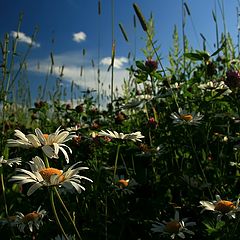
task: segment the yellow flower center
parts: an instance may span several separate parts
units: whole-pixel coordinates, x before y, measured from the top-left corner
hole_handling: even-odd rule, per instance
[[[59,182],[65,181],[64,180],[64,176],[62,175],[62,171],[58,170],[60,169],[52,168],[47,168],[43,169],[40,171],[39,172],[43,178],[46,182],[50,183],[50,179],[52,175],[58,175],[59,177]]]
[[[121,188],[122,187],[127,187],[129,183],[129,180],[120,179],[118,182]]]
[[[47,134],[43,134],[43,137],[47,140],[49,135]]]
[[[173,221],[169,221],[171,222],[166,223],[165,230],[166,231],[170,233],[178,233],[179,229],[181,226],[179,222],[180,221],[174,220]]]
[[[187,121],[191,121],[193,118],[194,117],[190,114],[181,114],[180,117],[181,119]]]
[[[222,200],[220,201],[216,204],[215,209],[217,211],[219,211],[223,213],[227,213],[234,209],[235,207],[233,203],[230,201]]]
[[[26,214],[23,218],[23,220],[22,218],[23,222],[27,223],[27,222],[36,220],[37,219],[40,217],[40,214],[35,211],[34,212]]]

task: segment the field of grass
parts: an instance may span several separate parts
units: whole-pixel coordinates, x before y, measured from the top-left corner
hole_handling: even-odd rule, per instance
[[[31,105],[29,95],[20,88],[27,85],[24,78],[25,65],[29,51],[24,55],[17,71],[14,63],[17,52],[17,38],[10,47],[8,35],[1,42],[1,71],[0,102],[1,106],[0,121],[0,149],[2,157],[0,159],[0,239],[78,239],[82,240],[97,239],[113,240],[130,239],[134,240],[157,239],[220,239],[230,240],[239,239],[240,209],[239,205],[240,181],[240,75],[239,46],[234,44],[229,33],[218,33],[217,22],[213,11],[213,17],[216,24],[217,51],[209,53],[205,50],[190,50],[187,38],[183,35],[184,43],[181,49],[177,28],[173,34],[173,47],[169,52],[169,64],[167,68],[162,65],[159,49],[154,38],[154,19],[145,20],[138,5],[134,4],[133,9],[136,18],[146,35],[145,59],[137,59],[129,69],[129,80],[124,82],[122,96],[117,96],[112,88],[107,107],[100,106],[99,101],[100,91],[94,97],[89,90],[79,104],[63,102],[58,87],[48,102],[43,97]],[[120,29],[127,42],[127,37],[124,27],[120,24]],[[114,48],[113,46],[112,65],[114,61]],[[112,80],[115,71],[112,66]],[[185,11],[189,10],[185,4]]]

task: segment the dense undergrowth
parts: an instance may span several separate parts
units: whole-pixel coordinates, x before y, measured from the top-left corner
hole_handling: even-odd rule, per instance
[[[122,97],[112,97],[112,101],[105,108],[99,107],[89,91],[78,105],[74,106],[70,103],[63,103],[60,98],[53,98],[49,101],[38,99],[33,106],[22,105],[10,100],[9,93],[19,74],[10,74],[13,69],[11,58],[6,58],[7,51],[6,38],[1,45],[3,62],[1,76],[3,82],[1,92],[1,153],[3,157],[0,161],[1,182],[0,195],[0,230],[2,239],[169,239],[173,238],[200,239],[238,239],[240,219],[238,201],[240,190],[239,174],[240,112],[240,89],[239,54],[229,34],[223,33],[215,52],[209,54],[206,49],[193,51],[190,47],[185,36],[184,50],[180,49],[177,28],[173,35],[174,46],[169,53],[169,67],[163,67],[159,55],[159,50],[154,39],[154,26],[152,17],[146,22],[137,5],[133,5],[135,12],[146,34],[146,48],[144,52],[146,59],[136,61],[129,69],[129,80],[124,83]],[[16,50],[17,40],[13,44],[13,56]],[[80,166],[89,168],[80,172]],[[20,71],[24,71],[21,64]]]

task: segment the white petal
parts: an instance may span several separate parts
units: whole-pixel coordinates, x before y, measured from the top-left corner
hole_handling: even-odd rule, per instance
[[[58,158],[58,157],[55,153],[54,149],[50,146],[48,145],[46,145],[42,147],[42,149],[46,156],[50,158]]]
[[[28,140],[25,135],[26,134],[24,134],[19,130],[15,130],[15,134],[14,135],[24,141],[28,142]]]
[[[214,211],[215,207],[215,206],[212,202],[206,201],[200,201],[200,204],[203,204],[201,205],[205,207],[205,210],[209,210]]]
[[[65,157],[66,162],[69,163],[69,158],[67,152],[65,150],[65,148],[64,150],[61,146],[59,149],[61,150]]]
[[[37,137],[43,146],[44,145],[46,144],[46,140],[42,132],[39,128],[36,128],[35,131],[35,133]]]
[[[57,137],[56,135],[55,142],[60,143],[61,143],[66,139],[69,134],[69,132],[67,131],[65,131],[61,132]]]
[[[29,196],[34,193],[37,189],[41,187],[43,185],[40,183],[36,183],[34,184],[28,189],[27,196]]]
[[[32,145],[36,148],[40,147],[41,145],[41,144],[38,138],[33,134],[29,134],[25,137],[27,138],[29,142],[31,142]]]

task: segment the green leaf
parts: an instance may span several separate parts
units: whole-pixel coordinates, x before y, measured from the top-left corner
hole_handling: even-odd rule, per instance
[[[193,61],[204,61],[202,60],[206,61],[209,60],[210,56],[209,53],[208,53],[204,51],[198,51],[198,49],[195,53],[191,52],[192,53],[186,53],[184,54],[185,56],[186,57]]]
[[[220,51],[224,50],[223,49],[226,45],[226,39],[222,44],[219,49],[218,49],[213,53],[212,53],[211,57],[217,55]]]
[[[136,61],[136,66],[140,69],[146,71],[146,68],[143,62],[141,61]]]

